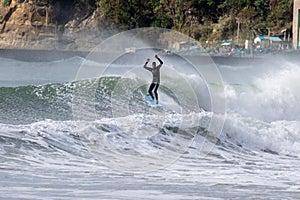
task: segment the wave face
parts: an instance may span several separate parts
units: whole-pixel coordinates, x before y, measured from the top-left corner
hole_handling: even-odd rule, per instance
[[[90,199],[111,197],[118,198],[118,193],[109,194],[113,191],[120,191],[120,187],[134,191],[122,193],[125,199],[139,199],[144,198],[133,185],[141,185],[143,189],[151,185],[151,189],[146,189],[145,194],[151,199],[159,199],[154,194],[166,194],[171,195],[170,199],[182,199],[188,195],[195,199],[201,196],[207,198],[223,198],[224,193],[229,198],[253,196],[263,194],[271,198],[286,198],[299,196],[296,186],[300,179],[293,171],[297,171],[299,165],[300,145],[299,75],[300,69],[297,65],[281,60],[278,66],[267,65],[263,68],[259,66],[218,66],[224,81],[227,107],[225,124],[219,138],[211,132],[212,106],[208,87],[217,93],[221,87],[218,83],[206,82],[200,77],[191,72],[175,76],[171,70],[162,73],[162,83],[158,91],[163,107],[151,108],[145,98],[149,83],[140,77],[130,76],[123,78],[119,76],[107,75],[103,77],[72,81],[71,76],[75,74],[81,62],[88,62],[78,58],[41,64],[8,60],[2,61],[18,68],[27,66],[28,75],[42,65],[49,67],[54,64],[54,69],[61,67],[61,72],[75,66],[70,76],[54,77],[51,81],[51,72],[41,83],[34,80],[29,83],[25,77],[21,82],[12,76],[0,81],[0,155],[1,169],[0,176],[9,177],[11,183],[23,188],[18,190],[22,196],[15,195],[15,187],[2,187],[0,197],[31,198],[39,198],[42,194],[33,188],[41,187],[49,195],[49,199],[58,198]],[[208,143],[216,146],[206,157],[202,157],[203,150]],[[72,188],[78,184],[77,193],[68,193],[68,187]],[[207,185],[221,192],[208,193]],[[113,67],[112,71],[117,71],[124,66],[118,64]],[[182,194],[181,188],[185,188],[194,194]],[[60,195],[55,193],[58,187],[64,188]],[[14,179],[21,172],[27,176]],[[37,181],[41,186],[34,185],[31,180]],[[191,186],[190,182],[198,184],[196,188]],[[244,190],[245,196],[241,194],[236,190]],[[104,188],[97,193],[95,187]],[[84,196],[96,191],[95,195]],[[169,66],[173,70],[177,67]],[[59,179],[58,184],[54,181]],[[171,187],[165,188],[166,184]]]
[[[176,83],[177,95],[162,84],[160,88],[160,98],[164,106],[152,108],[145,99],[148,86],[138,78],[122,78],[118,76],[106,76],[98,79],[80,80],[67,83],[57,83],[12,87],[0,87],[1,101],[0,106],[4,108],[1,114],[1,136],[4,146],[11,142],[21,145],[20,150],[22,154],[27,152],[27,144],[32,145],[29,150],[52,152],[54,148],[59,151],[64,151],[87,158],[100,159],[103,165],[114,164],[115,168],[119,170],[131,171],[137,163],[141,163],[141,171],[151,170],[148,165],[158,160],[157,155],[161,156],[167,154],[166,159],[157,165],[153,164],[153,171],[175,160],[191,145],[194,135],[200,132],[205,135],[210,117],[203,118],[206,128],[199,129],[198,124],[200,111],[206,113],[195,104],[195,100],[188,95],[190,85],[182,83]],[[27,137],[15,138],[7,135],[23,132]],[[10,152],[13,148],[5,147],[6,151]],[[133,90],[129,85],[138,85]],[[170,79],[171,82],[176,81],[176,79]],[[128,166],[123,164],[128,162]],[[45,152],[41,152],[43,156]]]
[[[279,67],[267,66],[263,69],[253,66],[220,66],[219,68],[224,80],[227,99],[227,119],[221,140],[232,140],[239,145],[243,144],[260,150],[274,152],[292,152],[298,154],[298,150],[293,147],[298,145],[300,112],[298,104],[300,99],[299,92],[299,67],[287,62]],[[0,87],[0,124],[31,124],[46,120],[63,121],[74,121],[74,108],[78,107],[81,109],[75,111],[80,113],[84,119],[90,119],[89,115],[93,115],[93,120],[99,120],[110,118],[126,117],[118,114],[117,110],[122,110],[125,104],[129,104],[125,115],[141,114],[145,115],[152,114],[147,102],[145,101],[144,96],[147,92],[148,85],[137,77],[123,78],[108,75],[99,79],[80,80],[71,82],[51,83],[39,85],[32,84],[28,85],[11,87]],[[174,84],[178,94],[162,84],[160,88],[160,98],[165,106],[162,110],[156,109],[157,114],[165,113],[170,114],[175,113],[182,114],[199,113],[203,112],[210,116],[210,99],[207,87],[216,88],[220,87],[212,82],[207,84],[200,78],[192,74],[181,74],[187,82],[180,84],[180,79],[173,75],[162,75],[166,85]],[[78,63],[79,58],[73,58],[68,60],[54,62],[66,65],[68,69],[71,64]],[[188,97],[193,95],[185,95],[190,92],[191,88],[200,90],[196,95],[198,102],[194,103],[195,99]],[[133,89],[127,85],[139,85]],[[187,97],[180,100],[180,94]],[[25,67],[31,64],[25,62]],[[114,68],[122,67],[117,64]],[[78,91],[84,91],[78,95]],[[274,139],[276,142],[268,141]]]
[[[66,83],[55,83],[40,85],[32,85],[13,87],[0,87],[0,105],[2,109],[0,123],[22,124],[27,123],[31,123],[47,119],[58,120],[72,120],[72,107],[76,106],[76,103],[84,105],[84,109],[95,111],[100,119],[105,117],[112,118],[112,106],[123,106],[122,102],[116,102],[113,97],[117,91],[116,87],[123,87],[121,93],[118,94],[118,100],[123,101],[125,100],[130,102],[130,107],[132,113],[140,113],[149,108],[148,102],[145,99],[145,94],[147,93],[148,85],[142,83],[139,88],[132,90],[126,86],[139,81],[136,79],[121,79],[120,77],[112,76],[108,76],[98,79],[94,79],[77,81]],[[161,98],[166,106],[174,108],[174,106],[179,107],[177,98],[172,91],[162,85],[160,88],[161,94]],[[180,85],[178,84],[178,89],[183,93],[186,88],[179,89]],[[78,91],[84,91],[84,94],[77,95]],[[126,96],[127,92],[131,94],[131,96]],[[194,104],[190,102],[183,102],[187,104]],[[186,101],[190,100],[187,96]],[[76,101],[72,99],[76,97]]]

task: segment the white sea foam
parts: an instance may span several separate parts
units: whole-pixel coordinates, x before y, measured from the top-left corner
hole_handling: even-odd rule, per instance
[[[297,66],[292,66],[284,68],[275,69],[257,78],[251,83],[247,85],[243,84],[239,85],[226,85],[226,92],[228,103],[228,107],[230,111],[241,114],[242,115],[269,122],[279,120],[300,120],[300,109],[299,105],[300,99],[300,68]]]
[[[222,136],[223,140],[232,142],[236,145],[254,152],[260,151],[264,151],[272,153],[279,154],[299,156],[300,154],[300,121],[275,121],[270,123],[257,120],[250,118],[246,118],[241,116],[237,114],[229,114],[227,117]]]

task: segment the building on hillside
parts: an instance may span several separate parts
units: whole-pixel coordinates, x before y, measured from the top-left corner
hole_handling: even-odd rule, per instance
[[[257,48],[266,48],[277,49],[281,49],[282,47],[282,40],[278,37],[274,37],[270,36],[272,37],[264,36],[259,36],[254,39],[254,44],[255,44]]]

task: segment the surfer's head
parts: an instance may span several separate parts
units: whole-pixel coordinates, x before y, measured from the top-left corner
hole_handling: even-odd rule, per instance
[[[155,69],[156,67],[156,62],[152,62],[152,68]]]

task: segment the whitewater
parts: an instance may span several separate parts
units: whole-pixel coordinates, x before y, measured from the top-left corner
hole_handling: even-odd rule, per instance
[[[298,64],[283,58],[266,57],[262,65],[245,64],[241,65],[220,64],[216,65],[223,79],[226,102],[226,113],[213,113],[211,95],[217,95],[221,85],[212,81],[208,82],[192,70],[187,70],[190,64],[182,60],[173,60],[172,56],[162,56],[165,65],[162,69],[161,85],[159,93],[163,108],[150,108],[144,98],[151,76],[142,68],[144,57],[134,64],[118,62],[111,64],[109,69],[100,77],[75,79],[83,63],[89,66],[91,70],[108,63],[95,63],[87,58],[76,57],[49,62],[27,62],[0,57],[0,199],[238,199],[297,199],[300,195],[300,106],[300,69]],[[209,127],[213,116],[225,119],[220,135],[212,134]],[[213,146],[210,152],[203,152],[204,141]],[[128,71],[133,72],[121,77],[121,73]],[[217,94],[210,94],[215,90]]]

